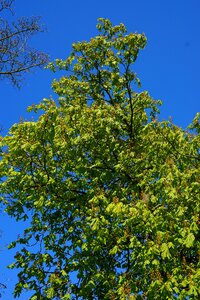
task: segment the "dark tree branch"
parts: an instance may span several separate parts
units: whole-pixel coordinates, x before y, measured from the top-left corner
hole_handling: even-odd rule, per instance
[[[19,87],[23,78],[23,75],[31,70],[31,69],[44,66],[48,60],[48,56],[44,53],[40,51],[30,48],[29,45],[30,38],[37,33],[45,31],[40,24],[40,18],[36,17],[18,19],[13,22],[9,22],[0,16],[0,80],[7,79],[11,81],[13,85]],[[12,10],[11,8],[13,1],[5,0],[0,0],[0,14],[6,9]]]

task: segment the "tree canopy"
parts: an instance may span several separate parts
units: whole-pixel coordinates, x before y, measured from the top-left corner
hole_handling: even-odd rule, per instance
[[[32,17],[16,19],[11,22],[4,12],[9,11],[13,13],[12,7],[14,0],[0,0],[0,80],[5,79],[9,80],[16,86],[20,86],[24,73],[29,72],[32,68],[44,66],[47,63],[48,57],[46,54],[38,50],[31,48],[29,43],[28,43],[31,37],[39,32],[44,31],[40,23],[40,18],[36,17]]]
[[[22,235],[9,246],[20,248],[15,257],[15,261],[10,267],[19,269],[19,281],[15,288],[14,295],[18,296],[26,289],[33,291],[32,300],[41,299],[177,299],[197,299],[200,294],[200,266],[199,262],[200,248],[199,216],[200,132],[199,113],[186,131],[169,121],[158,121],[160,101],[156,101],[145,91],[139,91],[140,82],[133,68],[139,52],[146,44],[146,38],[143,34],[128,33],[124,25],[113,26],[108,19],[99,19],[97,26],[99,34],[90,40],[73,44],[72,52],[66,60],[58,59],[48,66],[55,72],[62,70],[65,74],[58,80],[54,80],[52,85],[54,92],[58,95],[58,99],[45,99],[38,105],[29,107],[29,111],[41,111],[37,121],[22,121],[11,128],[9,133],[2,141],[1,178],[1,198],[9,215],[19,220],[24,219],[29,224]]]

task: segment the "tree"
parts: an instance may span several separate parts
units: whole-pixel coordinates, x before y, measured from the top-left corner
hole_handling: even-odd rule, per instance
[[[37,121],[25,121],[14,125],[2,142],[3,147],[1,165],[2,184],[1,193],[8,214],[18,220],[29,220],[29,225],[21,236],[9,246],[22,248],[15,254],[15,261],[10,267],[19,269],[19,280],[13,294],[18,297],[25,288],[33,291],[32,299],[174,299],[197,299],[200,294],[200,274],[199,261],[200,247],[199,216],[200,132],[199,113],[186,131],[168,121],[159,122],[158,117],[160,101],[154,101],[146,91],[138,91],[139,80],[132,68],[140,50],[145,47],[146,39],[143,34],[132,33],[128,34],[124,25],[113,26],[108,19],[99,19],[97,26],[99,34],[88,42],[79,42],[73,45],[73,50],[66,60],[58,60],[48,66],[54,71],[63,70],[67,73],[51,84],[59,100],[45,99],[38,105],[29,107],[29,111],[43,110]]]
[[[37,50],[33,49],[29,46],[28,42],[32,36],[39,32],[43,31],[43,30],[39,22],[41,20],[37,17],[25,18],[18,19],[11,23],[5,17],[2,17],[6,10],[11,10],[12,8],[13,0],[0,0],[0,11],[1,15],[0,20],[0,79],[7,79],[11,81],[15,86],[20,86],[20,84],[24,74],[32,69],[32,68],[44,66],[45,63],[47,63],[48,58],[46,54]]]

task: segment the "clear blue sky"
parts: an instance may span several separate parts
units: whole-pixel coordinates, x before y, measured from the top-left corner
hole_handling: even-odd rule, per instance
[[[200,109],[200,93],[199,89],[200,73],[200,0],[170,0],[166,1],[154,0],[105,0],[97,1],[87,0],[83,1],[79,0],[74,1],[60,0],[36,0],[32,1],[22,0],[16,0],[15,7],[16,17],[23,16],[41,16],[47,31],[34,37],[32,41],[33,46],[48,53],[51,59],[67,57],[71,49],[71,44],[76,41],[87,40],[91,37],[96,35],[96,25],[98,17],[109,18],[115,25],[121,22],[126,25],[129,32],[144,32],[148,40],[147,47],[140,53],[135,69],[142,83],[143,89],[147,90],[154,98],[163,100],[160,119],[165,119],[172,115],[173,122],[185,128],[192,120],[195,115]],[[33,103],[37,103],[43,98],[53,95],[51,88],[51,81],[56,75],[49,72],[39,70],[27,76],[23,86],[19,91],[4,81],[0,81],[1,97],[0,124],[5,135],[11,125],[19,121],[20,117],[31,118],[26,112],[26,107]],[[10,300],[14,299],[12,293],[13,286],[16,279],[16,272],[7,270],[4,265],[11,263],[13,252],[6,251],[6,245],[22,230],[23,224],[17,224],[2,213],[0,227],[2,234],[0,245],[0,280],[7,284],[8,288],[1,299]],[[19,299],[28,300],[28,295],[24,294]]]

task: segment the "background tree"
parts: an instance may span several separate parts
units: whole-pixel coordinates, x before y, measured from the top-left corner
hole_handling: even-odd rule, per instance
[[[2,180],[1,193],[8,214],[18,219],[29,220],[30,224],[21,236],[9,246],[22,246],[15,256],[15,261],[10,267],[19,269],[19,282],[16,286],[14,295],[18,297],[25,288],[35,291],[31,299],[161,299],[197,299],[200,294],[199,282],[200,278],[199,257],[199,218],[200,130],[199,115],[198,113],[189,129],[184,130],[167,121],[159,122],[157,118],[159,101],[152,99],[146,91],[138,92],[139,80],[132,68],[140,50],[144,48],[146,41],[145,35],[127,33],[124,25],[113,26],[109,20],[99,19],[97,26],[99,34],[88,42],[79,42],[73,45],[73,51],[65,61],[59,60],[49,65],[52,70],[65,70],[66,74],[59,80],[53,82],[53,89],[58,95],[58,101],[45,99],[39,105],[28,108],[35,111],[44,110],[37,122],[23,122],[14,125],[2,142],[5,150],[2,154],[1,167]]]
[[[12,14],[12,8],[13,0],[0,0],[0,63],[0,79],[7,79],[11,81],[15,86],[19,86],[23,77],[24,73],[29,72],[32,68],[44,66],[48,59],[46,54],[37,50],[31,48],[28,43],[31,37],[37,33],[44,30],[40,24],[40,19],[37,17],[22,18],[15,20],[11,23],[5,15],[8,9]]]

